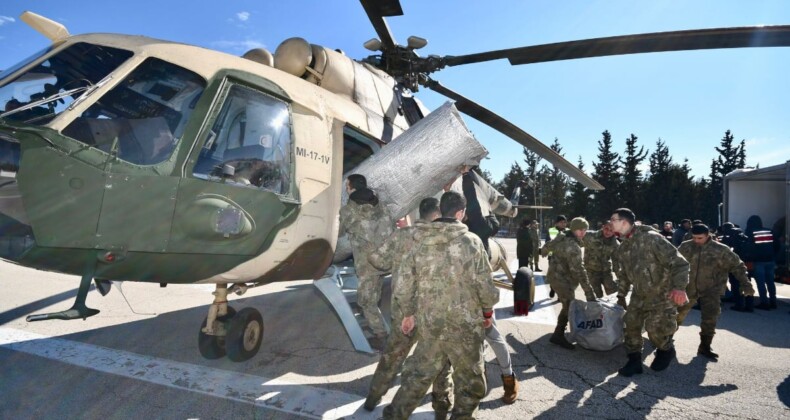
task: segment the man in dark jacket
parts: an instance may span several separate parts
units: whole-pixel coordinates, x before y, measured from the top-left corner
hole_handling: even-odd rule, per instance
[[[731,248],[736,255],[743,260],[745,249],[748,239],[741,229],[735,227],[733,223],[727,222],[722,225],[721,235],[718,241]],[[730,273],[729,278],[730,288],[733,301],[735,304],[731,309],[741,312],[753,312],[753,297],[743,297],[740,292],[740,284],[736,277]]]
[[[683,242],[685,235],[690,232],[691,224],[691,219],[683,219],[678,227],[674,232],[672,239],[672,243],[676,248]]]
[[[530,227],[532,220],[524,217],[521,222],[516,234],[517,246],[517,251],[516,251],[519,267],[527,267],[532,268],[533,252],[533,244],[530,232]]]
[[[774,237],[770,229],[763,227],[761,218],[757,215],[751,215],[747,221],[746,234],[748,239],[746,249],[746,262],[752,264],[752,269],[756,282],[761,302],[756,308],[764,310],[776,309],[777,305],[776,296],[776,289],[774,281],[775,269],[775,257],[779,243]]]

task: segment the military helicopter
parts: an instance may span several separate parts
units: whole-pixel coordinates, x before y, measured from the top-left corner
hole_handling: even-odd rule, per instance
[[[238,57],[197,47],[138,36],[103,34],[71,35],[63,25],[28,11],[20,18],[52,41],[52,45],[0,73],[0,257],[24,266],[82,276],[75,303],[69,311],[29,316],[28,320],[87,318],[99,312],[84,303],[92,282],[105,294],[111,279],[165,284],[215,283],[214,300],[199,331],[198,347],[203,357],[244,361],[257,354],[263,335],[262,315],[254,307],[237,311],[228,305],[228,294],[277,281],[321,278],[331,264],[338,237],[336,217],[341,203],[342,178],[429,113],[413,94],[423,86],[454,100],[459,110],[508,136],[591,189],[602,187],[544,144],[495,113],[439,83],[431,76],[443,68],[506,58],[514,65],[609,55],[699,49],[790,45],[790,26],[711,29],[601,38],[454,56],[419,56],[416,51],[427,41],[411,36],[405,46],[396,42],[384,18],[403,14],[398,0],[360,0],[379,38],[365,44],[374,54],[356,61],[337,51],[296,38],[283,41],[274,54],[259,48]]]

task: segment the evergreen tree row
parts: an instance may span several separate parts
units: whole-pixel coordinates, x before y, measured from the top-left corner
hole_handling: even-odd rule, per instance
[[[613,210],[620,207],[630,207],[644,224],[663,224],[664,220],[676,223],[683,219],[699,219],[712,227],[718,226],[718,206],[722,201],[723,175],[746,166],[745,139],[737,143],[728,129],[715,151],[719,154],[712,160],[709,177],[695,178],[691,176],[687,158],[681,163],[674,162],[666,144],[659,138],[652,153],[638,144],[638,137],[632,133],[626,140],[622,155],[615,151],[611,136],[607,129],[598,142],[598,152],[591,177],[606,188],[602,191],[592,191],[571,180],[556,168],[545,163],[534,153],[525,148],[523,163],[515,162],[499,183],[492,182],[500,192],[511,198],[515,188],[520,187],[519,204],[553,207],[545,210],[520,210],[516,223],[522,218],[539,218],[543,228],[551,225],[556,215],[563,214],[569,217],[583,216],[588,219],[593,227],[610,217]],[[550,148],[564,157],[559,141],[556,137]],[[491,182],[489,171],[482,171],[483,176]],[[579,155],[577,166],[584,171],[582,160]],[[642,170],[647,159],[647,171]]]

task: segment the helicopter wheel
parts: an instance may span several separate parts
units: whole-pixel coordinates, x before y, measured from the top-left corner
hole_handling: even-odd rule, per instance
[[[256,355],[261,345],[264,329],[262,315],[256,309],[250,308],[244,308],[229,322],[228,331],[225,340],[225,348],[228,358],[233,361],[238,362],[246,361]]]
[[[207,324],[207,317],[203,322],[199,331],[198,341],[198,345],[200,353],[204,358],[211,360],[218,359],[226,355],[225,345],[226,337],[206,334],[203,331]],[[228,305],[226,316],[217,317],[217,321],[220,322],[225,323],[225,329],[227,332],[227,324],[236,316],[236,310]]]

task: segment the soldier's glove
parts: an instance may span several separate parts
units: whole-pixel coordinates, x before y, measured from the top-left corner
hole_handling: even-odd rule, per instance
[[[617,299],[617,304],[625,309],[627,309],[627,304],[624,296],[618,296]]]
[[[596,302],[597,300],[594,295],[591,295],[586,297],[587,302]]]

